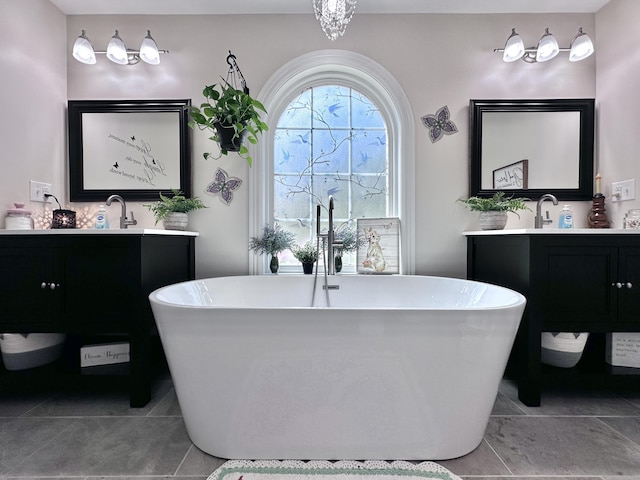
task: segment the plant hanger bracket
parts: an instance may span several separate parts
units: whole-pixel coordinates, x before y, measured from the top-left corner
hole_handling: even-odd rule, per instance
[[[236,56],[232,54],[229,49],[229,54],[226,59],[229,66],[229,68],[226,79],[227,83],[232,85],[237,89],[236,80],[236,73],[240,79],[242,88],[244,93],[248,95],[249,93],[249,89],[246,83],[246,81],[236,61]]]

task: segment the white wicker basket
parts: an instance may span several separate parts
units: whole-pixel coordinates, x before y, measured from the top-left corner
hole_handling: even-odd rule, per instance
[[[6,333],[0,335],[0,349],[4,365],[7,370],[20,370],[32,368],[53,362],[61,356],[66,336],[66,334],[56,333],[46,333],[12,334]]]
[[[566,332],[541,332],[541,362],[553,366],[565,368],[571,368],[575,366],[581,358],[589,333],[587,332],[576,333]]]

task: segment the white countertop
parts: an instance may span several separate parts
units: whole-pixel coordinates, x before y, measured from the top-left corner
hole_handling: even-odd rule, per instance
[[[199,232],[174,230],[154,229],[148,229],[136,228],[134,229],[42,229],[20,230],[14,230],[0,229],[0,235],[167,235],[190,236],[199,236]]]
[[[569,229],[549,228],[535,229],[530,227],[525,229],[514,229],[492,230],[468,231],[463,232],[464,236],[511,235],[533,234],[540,235],[550,234],[571,235],[579,235],[583,234],[598,235],[609,235],[613,234],[622,235],[635,235],[640,234],[640,229],[622,229],[600,228],[575,228]]]

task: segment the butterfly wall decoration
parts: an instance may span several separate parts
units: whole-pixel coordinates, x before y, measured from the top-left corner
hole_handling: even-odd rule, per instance
[[[445,105],[437,111],[435,115],[429,114],[421,117],[422,122],[429,130],[429,137],[432,143],[439,141],[445,135],[451,135],[457,133],[458,131],[457,127],[454,122],[450,120],[450,113],[448,107]]]
[[[215,173],[214,181],[212,182],[206,187],[205,192],[219,198],[221,202],[228,206],[230,205],[233,199],[233,192],[237,190],[242,183],[242,179],[235,177],[229,177],[226,171],[218,167]]]

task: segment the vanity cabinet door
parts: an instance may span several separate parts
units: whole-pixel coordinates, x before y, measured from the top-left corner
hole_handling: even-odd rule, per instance
[[[127,331],[129,318],[136,315],[139,295],[139,264],[135,250],[126,244],[126,239],[103,238],[105,239],[78,240],[74,246],[69,245],[64,250],[61,262],[65,287],[61,308],[62,314],[76,331],[113,331],[114,328],[123,332]]]
[[[612,279],[618,278],[618,249],[614,247],[580,246],[552,246],[546,248],[546,254],[541,258],[543,275],[539,285],[534,286],[540,293],[539,298],[542,299],[543,327],[545,331],[589,331],[585,324],[594,324],[614,321],[617,315],[617,289],[611,287]],[[574,322],[576,326],[575,330],[570,328]]]
[[[59,280],[54,273],[53,256],[50,250],[26,247],[1,247],[0,252],[0,304],[2,308],[0,314],[0,332],[24,332],[19,328],[28,326],[27,331],[55,331],[54,325],[57,319],[56,313],[59,296]]]
[[[619,273],[618,277],[615,281],[615,287],[619,296],[619,316],[618,320],[621,322],[630,322],[635,323],[636,327],[640,325],[640,248],[628,247],[622,247],[619,252]]]

